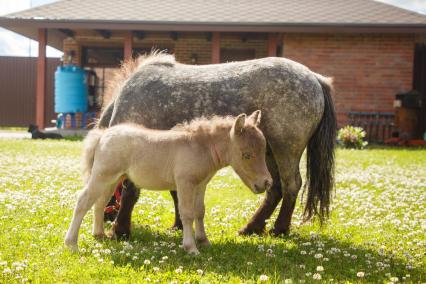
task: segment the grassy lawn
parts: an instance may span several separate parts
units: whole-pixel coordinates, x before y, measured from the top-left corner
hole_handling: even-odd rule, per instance
[[[120,283],[172,282],[211,283],[215,282],[256,283],[264,280],[276,283],[323,282],[358,282],[387,283],[392,281],[421,283],[426,281],[426,150],[409,150],[379,149],[359,151],[341,150],[337,151],[337,186],[331,220],[321,229],[316,223],[300,224],[302,206],[299,201],[294,217],[292,234],[283,238],[273,238],[269,236],[240,237],[235,234],[251,217],[263,197],[251,194],[230,169],[221,170],[208,187],[206,200],[206,227],[212,246],[201,250],[201,256],[188,257],[180,246],[182,233],[169,230],[173,217],[173,205],[168,193],[143,191],[134,212],[132,237],[129,242],[97,241],[90,235],[92,219],[91,212],[84,220],[79,238],[80,254],[72,254],[63,248],[63,239],[71,218],[75,200],[75,192],[80,189],[79,161],[81,141],[0,140],[0,282],[71,283],[103,282]]]

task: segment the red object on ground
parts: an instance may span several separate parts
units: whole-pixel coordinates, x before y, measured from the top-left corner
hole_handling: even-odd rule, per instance
[[[105,213],[110,213],[114,211],[118,211],[120,207],[122,191],[123,189],[123,183],[125,179],[124,175],[119,181],[116,187],[115,188],[114,195],[115,199],[115,203],[109,206],[105,207],[104,212]]]

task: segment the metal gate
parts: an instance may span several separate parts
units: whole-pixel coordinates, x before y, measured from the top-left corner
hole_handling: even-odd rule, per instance
[[[0,56],[0,126],[13,126],[18,127],[27,126],[31,123],[35,123],[35,104],[37,65],[37,58],[33,57],[7,57]],[[46,65],[46,88],[45,117],[46,125],[49,126],[51,120],[55,118],[54,107],[54,73],[60,62],[60,58],[47,58]]]

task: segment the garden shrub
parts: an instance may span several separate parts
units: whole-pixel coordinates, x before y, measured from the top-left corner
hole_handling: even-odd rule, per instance
[[[356,127],[349,125],[347,125],[339,130],[337,136],[338,140],[338,144],[344,147],[344,148],[363,149],[368,143],[369,142],[362,140],[366,137],[366,133],[364,129],[360,127]]]

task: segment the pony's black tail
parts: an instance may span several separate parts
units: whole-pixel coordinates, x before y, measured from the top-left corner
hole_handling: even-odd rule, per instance
[[[304,219],[308,220],[314,216],[318,216],[321,222],[328,216],[332,190],[334,186],[334,155],[336,136],[336,118],[333,101],[331,94],[333,90],[332,85],[332,78],[326,78],[318,74],[315,74],[322,88],[324,97],[324,110],[323,115],[319,124],[313,135],[310,139],[307,148],[307,180],[305,185],[308,189],[306,205],[304,211]]]

